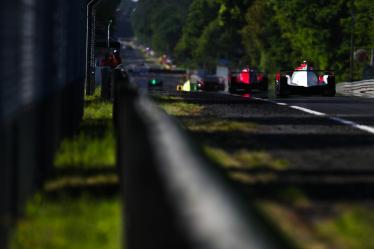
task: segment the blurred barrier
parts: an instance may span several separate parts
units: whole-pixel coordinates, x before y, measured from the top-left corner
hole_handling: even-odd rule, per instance
[[[163,112],[152,103],[147,97],[139,95],[136,90],[130,83],[127,74],[117,69],[114,73],[115,96],[114,101],[114,118],[117,131],[117,162],[121,177],[121,187],[125,203],[125,236],[128,249],[168,248],[228,249],[293,248],[260,213],[253,205],[244,200],[235,187],[227,179],[219,168],[212,166],[202,158],[196,148],[188,139],[185,133]]]
[[[28,197],[41,186],[52,168],[53,162],[53,156],[62,137],[68,135],[73,134],[78,126],[83,114],[86,49],[87,9],[87,0],[2,0],[0,11],[0,157],[0,248],[7,248],[8,236],[16,217],[22,214],[24,204]]]
[[[374,98],[374,79],[372,80],[367,80],[351,82],[345,82],[337,84],[336,89],[339,94],[347,96],[354,96],[370,98]]]

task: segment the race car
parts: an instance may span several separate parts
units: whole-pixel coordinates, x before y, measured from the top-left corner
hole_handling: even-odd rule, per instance
[[[154,77],[155,78],[151,78],[148,82],[148,88],[157,89],[155,88],[160,89],[161,89],[163,85],[163,81],[159,79]]]
[[[268,79],[265,73],[261,72],[254,68],[247,68],[249,67],[245,68],[240,71],[235,71],[231,72],[230,76],[229,85],[229,92],[231,93],[235,93],[240,90],[247,92],[252,90],[255,89],[262,91],[268,91]]]
[[[225,88],[225,82],[223,78],[215,75],[209,75],[204,71],[199,71],[194,74],[191,75],[190,80],[192,86],[195,86],[196,90],[207,91],[223,91]]]
[[[276,73],[275,88],[275,93],[277,97],[286,97],[292,94],[320,94],[326,96],[335,96],[336,93],[334,72],[327,70],[316,70],[305,61],[301,65],[293,70],[284,71],[280,71]]]

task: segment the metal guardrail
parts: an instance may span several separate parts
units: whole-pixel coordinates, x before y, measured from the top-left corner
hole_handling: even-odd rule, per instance
[[[374,79],[372,80],[367,80],[351,82],[345,82],[337,84],[337,92],[342,95],[351,96],[363,97],[370,98],[374,98]]]
[[[269,223],[253,205],[244,204],[243,200],[235,187],[231,184],[220,170],[206,162],[194,145],[172,119],[159,109],[145,96],[141,96],[131,84],[126,73],[120,70],[115,70],[113,78],[115,86],[114,117],[117,130],[118,143],[118,167],[121,177],[121,186],[125,202],[125,228],[126,248],[131,249],[165,248],[240,249],[249,248],[254,249],[293,248],[290,243],[277,233],[275,228]]]

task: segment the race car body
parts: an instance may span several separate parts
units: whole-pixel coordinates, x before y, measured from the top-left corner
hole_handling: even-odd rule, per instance
[[[316,70],[305,62],[294,70],[286,71],[281,71],[276,74],[275,87],[275,92],[277,97],[286,97],[291,94],[321,94],[325,96],[335,96],[336,92],[335,87],[335,77],[333,71],[323,70]]]
[[[148,88],[153,89],[161,89],[163,85],[163,81],[157,78],[153,78],[149,80],[148,83]]]
[[[215,75],[207,75],[205,72],[201,71],[202,72],[198,72],[195,74],[191,75],[191,85],[196,85],[196,90],[207,91],[223,91],[225,88],[225,82],[223,78]]]
[[[240,71],[232,72],[231,72],[229,84],[229,90],[232,94],[240,90],[249,91],[255,89],[263,91],[267,91],[268,89],[268,80],[267,76],[263,73],[251,68],[245,68]]]

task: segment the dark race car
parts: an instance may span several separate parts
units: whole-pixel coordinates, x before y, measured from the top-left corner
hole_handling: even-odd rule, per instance
[[[286,97],[292,94],[317,94],[327,96],[335,96],[336,92],[335,83],[335,76],[333,72],[328,70],[316,70],[305,62],[293,70],[281,71],[276,74],[275,87],[275,93],[277,97]]]
[[[235,93],[241,90],[246,92],[250,91],[254,89],[262,91],[268,91],[268,80],[267,76],[263,72],[259,72],[257,69],[251,68],[245,68],[240,71],[235,71],[231,72],[229,83],[229,89],[230,93]]]
[[[198,71],[198,72],[190,76],[191,85],[196,86],[196,90],[207,91],[221,91],[225,90],[225,82],[223,78],[215,75],[209,75],[204,71]]]
[[[163,85],[163,81],[159,79],[154,77],[155,78],[151,78],[148,82],[148,88],[153,89],[162,89]]]

